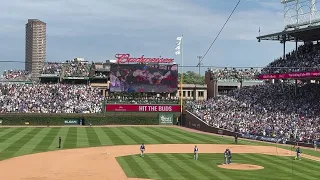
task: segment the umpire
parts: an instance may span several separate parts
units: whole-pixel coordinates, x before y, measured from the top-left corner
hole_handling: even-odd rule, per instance
[[[61,137],[59,137],[58,144],[58,148],[61,148],[61,141],[62,141]]]
[[[235,144],[237,144],[238,140],[238,133],[236,131],[234,134]]]

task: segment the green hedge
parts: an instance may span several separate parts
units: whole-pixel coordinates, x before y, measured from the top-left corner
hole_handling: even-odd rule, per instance
[[[0,114],[0,122],[2,119],[2,125],[25,125],[26,121],[31,125],[65,125],[64,120],[73,120],[84,119],[85,124],[89,124],[90,122],[94,125],[155,125],[159,124],[159,120],[158,113],[108,113],[104,114]]]

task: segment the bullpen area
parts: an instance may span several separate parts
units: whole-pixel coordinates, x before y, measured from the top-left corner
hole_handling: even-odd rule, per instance
[[[245,140],[239,138],[237,146],[233,138],[194,132],[180,127],[170,126],[110,126],[106,127],[6,127],[0,128],[0,179],[13,180],[40,180],[66,179],[70,180],[105,179],[212,179],[230,180],[239,179],[245,180],[256,179],[264,180],[271,179],[319,179],[320,161],[320,153],[310,149],[302,148],[302,160],[294,160],[295,154],[293,147]],[[224,151],[228,148],[232,153],[232,163],[228,165],[223,165],[224,159]],[[199,149],[199,160],[193,160],[193,149],[196,144]],[[140,143],[146,143],[146,153],[144,157],[140,157]],[[61,149],[57,142],[61,136]]]

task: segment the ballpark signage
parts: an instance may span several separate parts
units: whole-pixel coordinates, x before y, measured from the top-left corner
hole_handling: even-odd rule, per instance
[[[106,106],[106,111],[109,112],[180,112],[180,106],[178,105],[141,105],[129,104],[125,105],[113,104],[109,104],[107,105]]]
[[[130,54],[116,54],[115,57],[117,59],[117,63],[120,64],[140,63],[173,63],[174,61],[174,59],[172,58],[164,58],[160,57],[154,58],[145,58],[143,54],[141,57],[136,58],[130,57]]]
[[[173,114],[171,113],[163,113],[159,114],[159,124],[162,125],[172,125],[173,123]]]
[[[296,72],[280,74],[262,74],[258,76],[258,79],[262,80],[267,79],[292,79],[309,78],[313,78],[320,77],[320,71],[314,71],[312,72]]]
[[[66,120],[65,119],[64,124],[69,125],[78,125],[79,124],[79,120],[71,119],[73,120]]]

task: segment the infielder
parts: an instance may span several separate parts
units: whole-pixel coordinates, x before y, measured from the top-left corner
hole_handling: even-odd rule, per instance
[[[301,160],[301,155],[302,151],[301,153],[299,146],[296,150],[296,154],[295,161],[298,157],[299,160]]]
[[[232,155],[230,150],[228,149],[227,148],[228,154],[228,164],[231,164]]]
[[[145,146],[143,142],[140,147],[140,148],[141,155],[139,156],[144,157]]]
[[[224,164],[227,164],[229,162],[228,157],[228,149],[226,149],[224,153]]]
[[[194,148],[194,160],[198,160],[198,147],[196,145]]]
[[[238,140],[238,133],[235,133],[234,137],[235,139],[235,144],[237,144]]]

